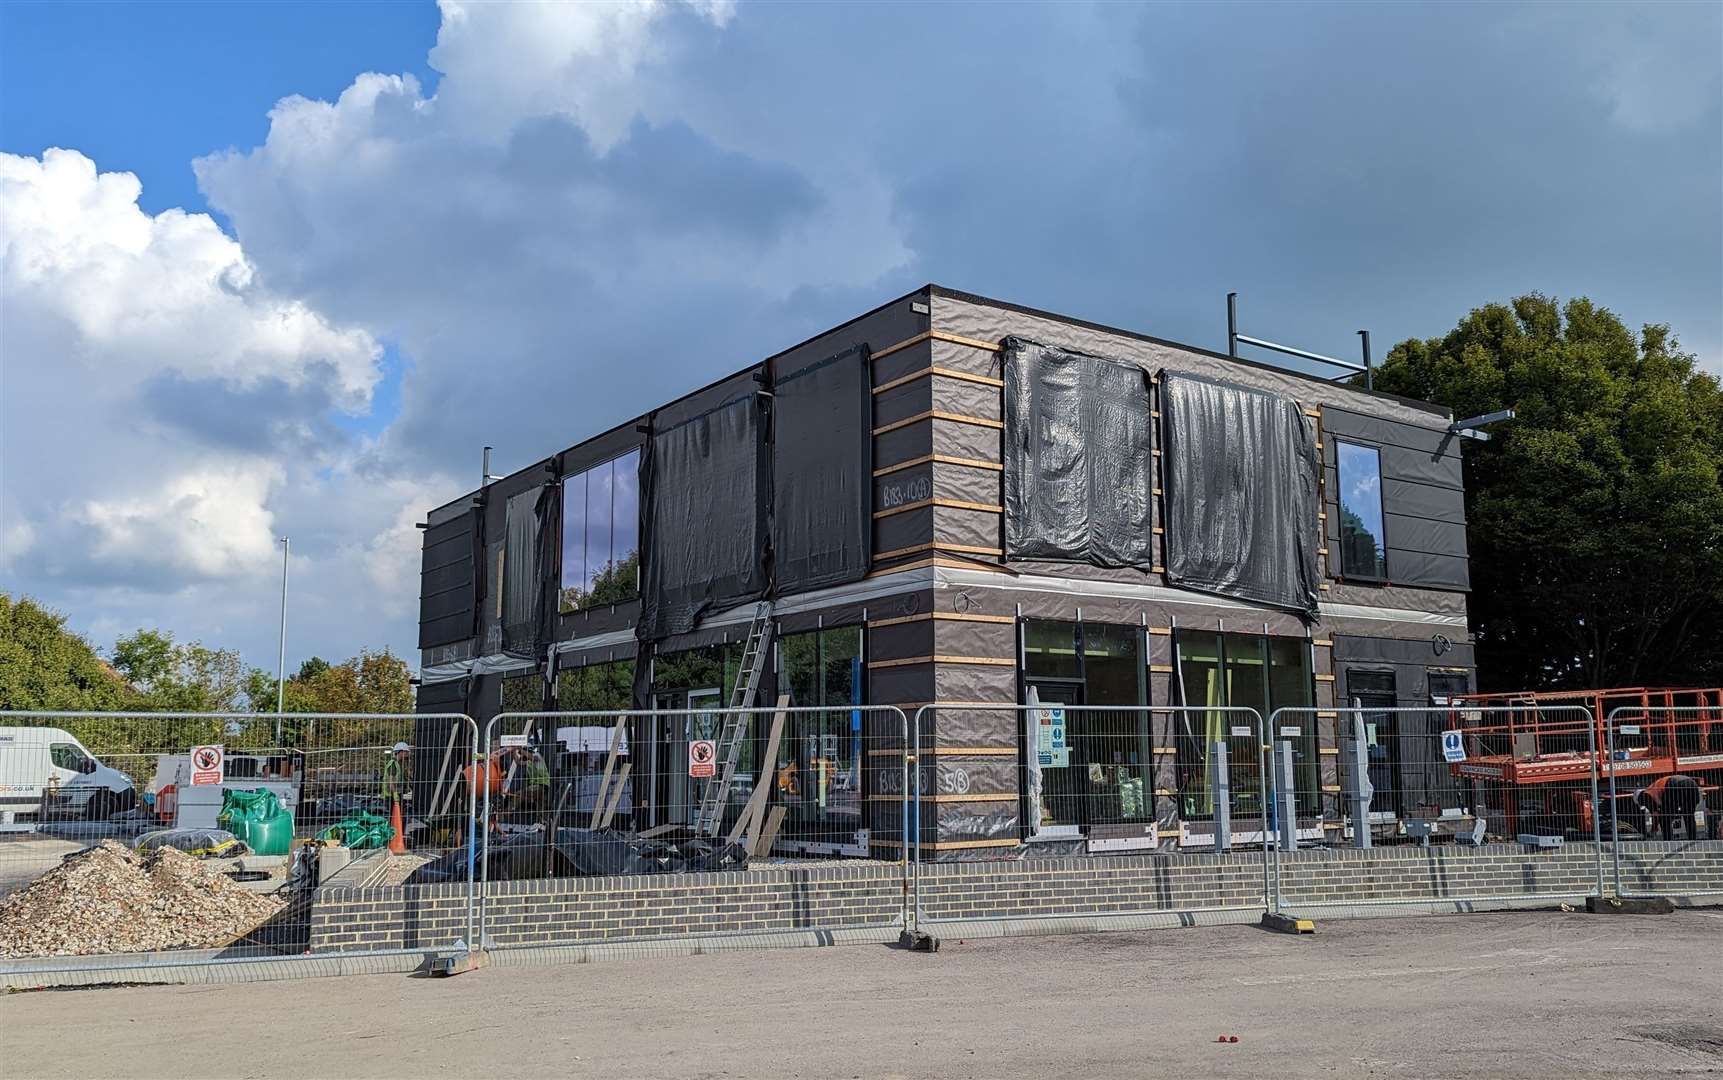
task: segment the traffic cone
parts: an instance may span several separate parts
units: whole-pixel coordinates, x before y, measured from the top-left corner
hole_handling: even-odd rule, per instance
[[[404,831],[400,800],[398,796],[392,800],[391,822],[392,836],[388,844],[388,851],[397,854],[406,854],[406,848],[404,838]]]

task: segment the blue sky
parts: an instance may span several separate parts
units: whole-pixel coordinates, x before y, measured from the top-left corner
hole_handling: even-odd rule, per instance
[[[192,159],[224,146],[255,146],[268,133],[268,109],[290,93],[322,98],[338,95],[360,70],[409,71],[434,86],[434,74],[424,63],[440,22],[435,4],[406,2],[283,3],[51,2],[8,0],[0,16],[0,150],[36,156],[50,146],[76,147],[106,167],[136,172],[144,182],[142,206],[153,213],[170,207],[207,210],[191,167]]]
[[[1204,4],[472,4],[7,4],[0,7],[0,184],[7,272],[0,350],[0,579],[63,610],[98,643],[148,624],[273,660],[279,534],[294,536],[295,657],[386,644],[414,656],[418,536],[412,522],[471,487],[484,442],[509,471],[926,282],[939,283],[1214,348],[1224,347],[1224,293],[1238,290],[1245,332],[1349,357],[1368,326],[1379,356],[1404,337],[1441,335],[1472,307],[1531,291],[1592,297],[1630,322],[1667,322],[1711,370],[1723,370],[1723,15],[1719,5]]]

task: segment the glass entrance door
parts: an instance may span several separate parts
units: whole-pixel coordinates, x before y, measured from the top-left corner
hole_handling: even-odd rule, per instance
[[[720,725],[722,692],[714,687],[698,690],[665,692],[654,695],[655,708],[671,714],[659,717],[654,747],[653,765],[656,781],[652,787],[661,800],[662,811],[654,817],[660,824],[692,825],[704,782],[694,780],[688,776],[688,745],[694,739],[716,739]],[[692,713],[676,712],[683,709],[700,710]]]
[[[1086,786],[1081,777],[1080,751],[1072,747],[1070,736],[1073,711],[1084,703],[1083,686],[1079,683],[1031,679],[1028,685],[1040,707],[1027,712],[1033,722],[1033,738],[1026,738],[1031,792],[1036,790],[1035,778],[1039,777],[1038,793],[1039,823],[1036,835],[1078,834],[1085,819]]]

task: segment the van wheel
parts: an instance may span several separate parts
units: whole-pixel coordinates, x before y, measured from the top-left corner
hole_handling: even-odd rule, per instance
[[[87,805],[86,814],[88,820],[100,822],[105,821],[116,812],[114,805],[115,800],[111,793],[104,791],[99,791],[92,796]]]

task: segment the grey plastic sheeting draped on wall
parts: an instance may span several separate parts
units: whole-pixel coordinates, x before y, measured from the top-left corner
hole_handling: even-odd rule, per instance
[[[503,647],[505,651],[517,652],[533,650],[539,629],[540,605],[543,591],[541,575],[540,502],[547,492],[541,487],[517,493],[507,499],[505,513],[505,548],[503,560]]]
[[[871,529],[871,468],[870,395],[867,347],[858,346],[787,375],[774,383],[773,424],[773,489],[772,532],[776,585],[779,596],[861,580],[869,569]]]
[[[1004,494],[1006,556],[1013,558],[1082,562],[1101,566],[1150,568],[1153,563],[1151,511],[1152,472],[1150,399],[1147,373],[1139,367],[1009,336],[1004,342],[1005,419]]]
[[[1266,392],[1164,371],[1160,375],[1167,578],[1178,586],[1295,610],[1314,616],[1318,602],[1318,465],[1313,430],[1297,402]]]
[[[647,642],[692,630],[704,614],[763,596],[767,588],[766,526],[770,473],[762,469],[767,405],[761,395],[749,393],[651,436],[642,466],[643,596],[636,637]]]

